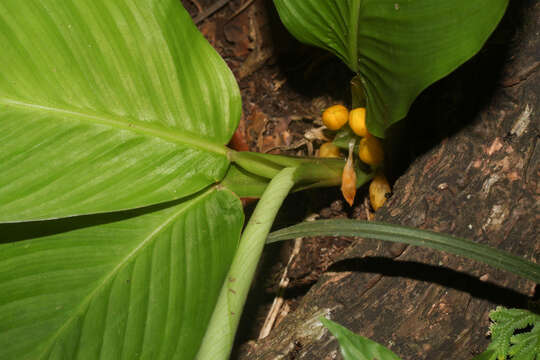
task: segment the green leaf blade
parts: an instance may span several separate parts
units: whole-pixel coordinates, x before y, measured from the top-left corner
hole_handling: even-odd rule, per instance
[[[327,49],[343,60],[353,71],[358,72],[358,80],[363,86],[365,92],[367,111],[366,119],[369,132],[382,138],[387,128],[404,117],[415,98],[429,85],[447,75],[479,51],[504,14],[508,0],[466,0],[444,1],[420,0],[411,1],[397,0],[372,0],[340,2],[319,0],[298,1],[286,0],[273,0],[285,26],[301,41]]]
[[[496,354],[494,350],[487,350],[475,356],[472,360],[495,360],[496,358]]]
[[[222,178],[228,167],[226,156],[211,154],[202,150],[184,145],[178,145],[159,138],[154,138],[125,130],[112,129],[106,126],[91,125],[71,119],[50,121],[35,118],[38,115],[26,115],[5,111],[0,114],[0,132],[6,136],[2,140],[2,146],[10,149],[9,153],[0,155],[0,167],[6,169],[0,179],[0,219],[5,222],[66,216],[108,211],[113,205],[115,210],[129,209],[135,205],[166,201],[188,195]]]
[[[228,163],[225,146],[236,127],[241,112],[239,91],[230,70],[194,26],[188,14],[177,1],[104,1],[67,3],[55,0],[45,3],[35,0],[22,3],[14,0],[0,3],[0,37],[3,47],[0,57],[0,67],[11,70],[0,73],[0,127],[2,131],[0,152],[0,222],[46,219],[140,207],[186,196],[220,180],[224,176]]]
[[[362,6],[358,34],[359,72],[367,94],[367,113],[368,129],[375,135],[382,137],[387,127],[405,117],[414,99],[429,85],[447,75],[479,51],[504,14],[508,0],[454,1],[418,1],[412,2],[388,0],[377,1],[369,0]]]
[[[235,81],[219,56],[209,45],[195,27],[186,11],[175,1],[119,1],[112,3],[105,1],[67,3],[56,0],[46,3],[36,0],[21,2],[9,0],[2,3],[0,23],[4,36],[4,49],[0,64],[11,71],[3,73],[0,91],[1,97],[31,104],[76,111],[83,113],[107,114],[144,121],[205,136],[225,144],[235,129],[239,107]],[[218,115],[224,117],[216,125]]]
[[[194,356],[197,351],[239,239],[243,219],[241,204],[230,191],[213,189],[171,207],[164,207],[148,213],[139,210],[118,214],[114,222],[99,215],[76,219],[62,219],[64,232],[40,238],[0,245],[0,359],[38,359],[76,358],[83,355],[87,358],[132,359],[142,357],[169,359]],[[86,222],[86,226],[69,231],[69,223]],[[3,225],[4,229],[12,229],[23,224]]]
[[[506,270],[536,282],[540,282],[540,265],[503,251],[465,239],[426,230],[417,229],[399,225],[380,222],[366,221],[347,219],[333,219],[329,220],[320,220],[309,222],[305,222],[275,231],[268,236],[267,243],[307,236],[358,236],[388,241],[404,243],[416,246],[421,246],[447,252],[483,262],[496,268]]]
[[[350,29],[355,29],[358,20],[350,15],[355,14],[360,4],[360,0],[346,1],[335,0],[323,1],[302,1],[274,0],[274,3],[283,22],[288,29],[296,38],[305,43],[317,46],[332,52],[348,65],[353,71],[357,71],[357,65],[356,54],[349,51],[349,44],[356,39],[350,37],[355,32]]]
[[[376,342],[352,332],[346,328],[334,322],[323,317],[319,319],[339,341],[341,353],[344,359],[345,360],[371,360],[375,359],[380,360],[399,360],[401,359],[390,350]]]

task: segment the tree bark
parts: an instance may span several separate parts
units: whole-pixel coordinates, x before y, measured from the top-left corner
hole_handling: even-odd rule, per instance
[[[454,74],[428,90],[417,102],[404,126],[423,126],[412,130],[417,133],[428,127],[427,137],[437,132],[445,138],[414,161],[394,185],[392,197],[377,214],[376,220],[452,234],[490,245],[536,262],[540,261],[540,240],[538,236],[538,216],[540,162],[539,131],[540,51],[538,35],[540,31],[540,4],[533,0],[511,1],[501,25],[480,53]],[[388,347],[403,359],[469,359],[486,348],[488,342],[489,311],[500,305],[526,308],[534,293],[535,283],[471,260],[423,248],[358,239],[342,258],[329,269],[310,290],[295,311],[287,316],[268,337],[243,348],[239,359],[340,359],[338,344],[317,321],[318,316],[324,315],[356,332]],[[415,123],[417,117],[429,118],[429,122]],[[446,127],[433,127],[435,123],[444,123]]]

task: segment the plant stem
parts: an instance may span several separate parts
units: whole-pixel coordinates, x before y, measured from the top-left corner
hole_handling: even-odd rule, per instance
[[[214,360],[227,359],[231,351],[236,331],[253,277],[270,229],[278,210],[295,183],[296,168],[287,167],[282,170],[270,181],[244,231],[230,269],[225,280],[212,316],[197,356],[198,360]]]
[[[328,159],[301,157],[296,157],[280,155],[258,153],[254,152],[237,152],[229,149],[228,158],[242,168],[249,172],[265,178],[272,179],[281,170],[286,167],[296,167],[308,163],[319,162],[328,163]],[[330,159],[331,166],[336,167],[342,167],[341,161],[334,159]]]
[[[236,152],[229,149],[228,158],[238,166],[248,172],[262,178],[271,179],[284,168],[289,167],[297,168],[297,177],[293,191],[318,187],[337,186],[341,184],[343,168],[345,164],[345,159],[321,158],[297,157],[249,152]],[[356,186],[359,187],[370,180],[374,176],[374,172],[371,170],[356,168],[357,182]],[[231,183],[236,179],[229,179]]]

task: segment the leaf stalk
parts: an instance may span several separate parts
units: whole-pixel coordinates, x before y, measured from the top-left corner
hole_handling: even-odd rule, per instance
[[[284,200],[294,185],[297,168],[286,167],[282,170],[270,181],[244,231],[230,269],[226,277],[211,319],[197,356],[198,360],[224,360],[228,358],[233,344],[236,331],[254,274],[268,234],[276,215]]]

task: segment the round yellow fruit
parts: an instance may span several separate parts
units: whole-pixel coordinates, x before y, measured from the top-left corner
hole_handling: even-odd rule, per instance
[[[319,157],[324,158],[339,158],[340,156],[340,151],[338,147],[332,143],[331,142],[327,142],[327,143],[322,144],[319,150]]]
[[[361,139],[359,146],[359,156],[360,160],[369,165],[379,165],[383,162],[384,158],[384,153],[381,142],[375,137],[369,134]]]
[[[349,125],[352,130],[355,134],[359,136],[364,137],[368,135],[368,131],[366,125],[366,108],[356,108],[349,112]]]
[[[323,122],[326,127],[331,130],[338,130],[347,123],[349,116],[348,110],[345,106],[341,105],[335,105],[328,108],[323,112],[322,117]]]
[[[376,211],[383,206],[386,200],[388,195],[391,194],[391,189],[389,184],[387,180],[383,174],[378,173],[375,177],[370,184],[369,189],[370,202],[374,210]]]

